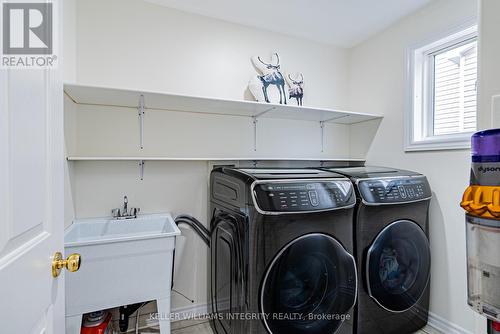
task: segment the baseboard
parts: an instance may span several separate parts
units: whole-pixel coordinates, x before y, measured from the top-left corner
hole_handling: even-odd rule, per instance
[[[201,317],[207,314],[208,314],[208,305],[207,303],[204,303],[200,304],[194,304],[182,307],[174,308],[171,312],[173,316],[173,319],[185,320],[186,319],[192,319],[197,317]]]
[[[429,326],[438,331],[445,334],[475,334],[467,330],[431,312],[429,312],[428,326]]]

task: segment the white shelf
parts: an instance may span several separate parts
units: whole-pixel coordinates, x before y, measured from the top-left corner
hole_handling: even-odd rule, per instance
[[[157,92],[138,91],[105,87],[89,86],[73,84],[64,84],[64,92],[77,104],[111,106],[137,109],[140,97],[143,94],[146,109],[224,115],[302,120],[337,123],[342,124],[352,124],[382,118],[381,115],[362,113],[340,110],[289,105],[269,104],[250,101],[241,101],[183,95]]]
[[[255,157],[236,157],[232,158],[210,157],[200,158],[178,157],[107,157],[85,156],[69,156],[66,160],[73,161],[333,161],[333,162],[337,161],[341,162],[345,161],[360,162],[364,162],[366,159],[352,158],[277,158]]]

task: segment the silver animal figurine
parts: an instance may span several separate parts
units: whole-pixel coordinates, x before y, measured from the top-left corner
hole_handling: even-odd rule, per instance
[[[298,74],[295,79],[290,76],[292,75],[288,74],[288,80],[287,80],[290,88],[289,89],[289,99],[295,98],[297,101],[297,105],[302,106],[302,102],[304,93],[303,84],[304,86],[304,79],[302,73],[298,73]]]
[[[275,60],[275,64],[265,62],[259,57],[256,59],[261,63],[259,64],[254,61],[254,65],[260,69],[263,74],[258,77],[262,83],[262,89],[264,96],[265,102],[270,103],[268,92],[268,88],[271,84],[277,87],[280,95],[280,104],[286,104],[285,81],[284,77],[280,71],[280,64],[279,55],[275,52],[272,59]]]

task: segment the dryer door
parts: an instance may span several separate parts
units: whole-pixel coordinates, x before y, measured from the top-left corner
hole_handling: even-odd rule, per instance
[[[266,328],[270,334],[315,334],[334,333],[341,325],[355,303],[357,290],[357,278],[356,267],[354,259],[337,240],[326,234],[315,233],[302,236],[287,244],[275,257],[271,263],[262,282],[260,306]]]
[[[368,251],[366,265],[366,276],[369,295],[382,307],[393,312],[403,312],[416,304],[426,289],[430,275],[430,252],[428,239],[422,229],[414,222],[407,220],[401,220],[392,223],[383,229],[375,239]]]

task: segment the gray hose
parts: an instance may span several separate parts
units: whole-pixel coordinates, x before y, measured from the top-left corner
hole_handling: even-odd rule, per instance
[[[177,226],[184,224],[190,226],[198,235],[205,243],[209,248],[210,246],[210,233],[206,227],[199,221],[195,218],[188,215],[180,215],[175,218],[175,222]]]
[[[174,220],[177,226],[184,224],[190,226],[198,235],[210,249],[210,232],[200,221],[193,217],[186,214],[182,214],[177,216]],[[175,256],[175,249],[174,249],[172,269],[172,280],[171,287],[173,290],[174,278]]]

